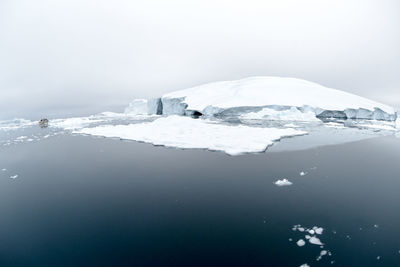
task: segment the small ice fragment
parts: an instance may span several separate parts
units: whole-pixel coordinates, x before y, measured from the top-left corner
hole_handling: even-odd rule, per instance
[[[277,180],[274,184],[278,186],[289,186],[293,184],[293,183],[286,179],[281,179],[283,180]]]
[[[35,140],[30,138],[26,140],[28,141],[26,142],[31,142]]]
[[[323,243],[321,243],[320,239],[314,236],[310,238],[309,241],[311,244],[319,245],[323,245]]]
[[[15,139],[17,140],[22,140],[27,138],[27,136],[20,136]]]
[[[348,235],[345,237],[350,240],[352,238]]]
[[[8,169],[4,168],[3,167],[2,171],[6,171]]]
[[[304,240],[302,239],[300,239],[295,243],[300,247],[304,246],[306,244]]]
[[[307,172],[301,171],[300,174],[300,176],[304,176],[308,173]]]
[[[18,178],[18,175],[14,175],[9,177],[12,179],[14,179]]]
[[[309,267],[311,266],[306,263],[303,264],[299,266],[302,267]]]
[[[381,256],[377,256],[377,260],[380,260],[381,258]]]
[[[334,261],[329,262],[332,264],[333,264],[336,262]]]
[[[49,137],[51,136],[48,134],[42,137],[45,139]]]
[[[315,233],[315,232],[316,231],[312,230],[307,231],[312,235],[316,234]]]
[[[306,230],[302,227],[300,227],[297,229],[301,232],[304,232]]]
[[[320,253],[320,254],[317,258],[316,260],[318,261],[322,259],[323,256],[327,255],[328,251],[324,250],[323,249]]]
[[[375,224],[374,227],[375,228],[379,228],[379,225]]]
[[[289,241],[292,242],[292,238],[289,238]]]
[[[319,228],[314,229],[315,233],[319,235],[321,235],[322,234],[324,229],[321,227],[317,227]]]
[[[309,235],[305,235],[306,240],[307,239],[310,239],[312,237]]]

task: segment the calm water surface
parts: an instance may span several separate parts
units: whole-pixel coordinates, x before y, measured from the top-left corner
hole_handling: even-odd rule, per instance
[[[344,144],[289,152],[273,152],[232,157],[222,153],[199,150],[183,150],[153,146],[141,143],[66,134],[62,134],[42,140],[0,147],[0,156],[0,173],[0,266],[299,266],[307,262],[310,266],[400,266],[400,138],[382,137]],[[307,227],[319,226],[325,229],[319,237],[324,247],[308,243],[302,247],[296,246],[296,240],[305,239],[305,233],[291,230],[297,224]],[[293,182],[293,186],[279,187],[274,185],[274,180],[286,178]],[[317,260],[322,249],[332,253]],[[10,179],[16,173],[18,178]]]

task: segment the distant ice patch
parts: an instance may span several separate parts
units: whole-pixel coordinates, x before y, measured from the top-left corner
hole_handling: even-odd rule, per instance
[[[278,181],[274,182],[275,185],[280,186],[289,186],[293,184],[293,183],[288,180],[285,178],[281,180],[276,180]]]
[[[10,179],[15,179],[19,177],[19,175],[14,175],[10,176]]]
[[[266,148],[282,138],[285,137],[308,134],[307,132],[288,128],[281,129],[275,128],[270,128],[252,127],[241,125],[234,126],[222,124],[214,121],[202,119],[195,119],[187,117],[173,115],[166,117],[160,118],[150,122],[139,123],[126,125],[104,125],[91,128],[86,128],[75,131],[77,133],[107,137],[115,137],[123,139],[139,141],[171,147],[184,148],[195,148],[222,151],[230,155],[239,155],[245,153],[264,152]]]
[[[311,266],[306,263],[303,264],[299,266],[302,267],[309,267]]]

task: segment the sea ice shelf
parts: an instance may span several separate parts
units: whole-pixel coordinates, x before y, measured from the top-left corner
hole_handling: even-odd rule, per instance
[[[74,131],[77,133],[107,137],[115,137],[130,140],[141,141],[154,144],[187,149],[191,148],[206,149],[218,151],[223,151],[230,155],[237,155],[245,153],[249,153],[262,152],[276,141],[284,137],[308,134],[307,132],[290,128],[270,128],[252,127],[241,125],[232,126],[219,123],[209,120],[172,115],[167,117],[160,118],[151,122],[140,123],[125,125],[104,125],[91,128],[85,128]]]

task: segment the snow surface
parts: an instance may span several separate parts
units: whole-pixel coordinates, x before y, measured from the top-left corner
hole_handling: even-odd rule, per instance
[[[275,106],[286,107],[309,108],[321,110],[340,111],[351,110],[352,115],[356,116],[358,112],[365,113],[364,111],[373,111],[377,108],[390,115],[395,119],[396,113],[392,107],[349,93],[342,91],[325,87],[315,83],[299,79],[278,77],[253,77],[240,80],[215,82],[166,94],[162,98],[162,102],[168,105],[173,100],[177,100],[181,99],[187,110],[194,110],[202,112],[203,114],[214,113],[218,110],[241,107],[258,107]],[[183,108],[175,103],[172,103],[178,108]]]
[[[214,121],[173,115],[157,119],[151,122],[140,123],[125,125],[105,125],[89,128],[83,128],[74,132],[78,133],[98,136],[111,137],[138,141],[171,147],[184,148],[195,148],[222,151],[230,155],[237,155],[245,153],[264,152],[266,148],[282,138],[285,137],[308,134],[307,132],[289,128],[280,129],[276,128],[268,128],[252,127],[241,125],[233,126],[221,124]]]
[[[274,184],[278,186],[289,186],[293,184],[293,183],[286,179],[281,179],[283,180],[277,180]]]

